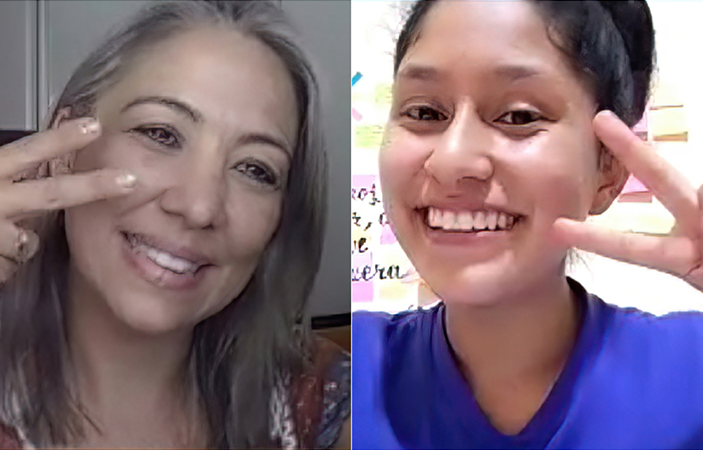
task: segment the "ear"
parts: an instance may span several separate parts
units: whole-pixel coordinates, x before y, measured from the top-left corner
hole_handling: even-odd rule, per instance
[[[601,214],[607,210],[615,199],[621,192],[629,176],[629,172],[613,155],[602,143],[599,153],[598,170],[599,184],[596,191],[591,209],[589,211],[589,215],[596,215]]]
[[[53,177],[58,175],[72,173],[75,156],[75,152],[64,154],[48,162],[48,176]],[[71,119],[71,107],[67,107],[61,109],[56,116],[55,120],[51,124],[52,129],[58,128],[64,121]]]

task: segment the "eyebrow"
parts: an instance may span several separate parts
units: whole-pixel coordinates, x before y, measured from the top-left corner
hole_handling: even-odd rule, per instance
[[[183,114],[188,115],[195,123],[203,121],[202,114],[198,111],[185,103],[173,98],[158,96],[148,96],[144,97],[140,97],[132,101],[122,108],[121,112],[123,113],[127,110],[135,106],[145,104],[157,104],[166,106]],[[272,146],[280,149],[290,160],[292,157],[292,151],[286,143],[279,139],[271,135],[264,133],[250,133],[239,139],[239,145],[252,144],[260,144]]]
[[[277,148],[283,152],[287,156],[289,160],[292,159],[292,151],[286,143],[268,134],[264,133],[251,133],[247,134],[239,139],[239,145],[254,144],[260,144],[272,146]]]
[[[511,81],[516,81],[524,78],[528,78],[536,76],[540,74],[540,72],[537,68],[525,65],[506,65],[497,67],[494,71],[495,75],[503,78],[507,78]]]
[[[195,109],[183,102],[174,98],[158,96],[147,96],[143,97],[140,97],[132,101],[122,108],[121,113],[122,113],[135,106],[145,104],[154,104],[166,106],[175,111],[188,116],[195,122],[201,122],[203,117],[201,113]]]
[[[413,64],[409,64],[400,71],[398,75],[399,79],[423,81],[437,82],[441,76],[440,71],[433,67]],[[541,73],[537,68],[526,65],[503,65],[496,67],[493,71],[494,75],[502,78],[506,78],[513,82],[525,78],[533,77]]]
[[[410,64],[406,66],[399,72],[398,77],[400,79],[424,81],[428,81],[435,82],[439,79],[439,74],[438,70],[432,67],[413,64]]]

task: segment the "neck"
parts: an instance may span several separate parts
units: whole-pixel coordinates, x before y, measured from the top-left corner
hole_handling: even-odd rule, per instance
[[[542,403],[562,369],[573,347],[578,329],[578,310],[565,277],[562,273],[548,281],[543,279],[509,299],[497,299],[488,306],[476,306],[452,303],[446,306],[447,336],[478,402],[491,418],[491,411],[508,418],[502,431],[517,432],[526,424]],[[506,397],[513,398],[507,402],[511,405],[522,405],[518,411],[506,411]],[[500,429],[500,423],[493,423]]]
[[[117,318],[104,300],[74,275],[76,271],[71,271],[69,290],[69,304],[67,310],[67,337],[71,364],[70,368],[73,385],[82,406],[97,427],[101,436],[113,436],[135,432],[139,421],[148,420],[141,426],[152,427],[155,437],[170,427],[179,426],[187,416],[190,392],[186,392],[188,363],[192,330],[151,335],[135,330]],[[162,432],[157,431],[159,423],[163,424]]]

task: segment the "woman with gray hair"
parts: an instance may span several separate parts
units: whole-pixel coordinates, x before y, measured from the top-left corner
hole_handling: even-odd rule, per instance
[[[349,410],[349,357],[327,343],[309,336],[304,309],[319,264],[325,215],[326,163],[320,135],[316,78],[279,8],[271,2],[190,1],[158,4],[146,10],[89,56],[72,76],[52,112],[50,129],[2,148],[0,152],[0,268],[6,282],[0,294],[0,444],[7,447],[321,447],[345,443],[339,437]]]

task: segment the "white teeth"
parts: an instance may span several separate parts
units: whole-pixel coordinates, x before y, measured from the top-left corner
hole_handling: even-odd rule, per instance
[[[486,220],[487,228],[492,231],[496,229],[497,221],[497,216],[498,214],[494,211],[492,211],[487,213]]]
[[[482,230],[486,228],[486,226],[485,213],[482,211],[478,211],[474,213],[474,221],[473,228],[477,230]]]
[[[191,273],[192,274],[197,267],[196,265],[190,262],[174,256],[166,252],[164,252],[148,246],[142,243],[139,243],[133,247],[135,252],[144,254],[153,262],[163,268],[179,274]]]
[[[155,262],[156,262],[157,259],[159,254],[159,251],[153,248],[148,248],[146,254],[148,258]]]
[[[436,228],[440,228],[441,226],[441,221],[439,215],[440,217],[441,212],[435,208],[428,208],[427,219],[426,219],[429,226]]]
[[[469,230],[473,228],[473,215],[469,212],[463,212],[457,214],[458,228],[464,230]]]
[[[155,261],[157,264],[172,271],[179,273],[184,273],[188,271],[188,270],[194,265],[190,263],[179,258],[174,257],[167,253],[160,252],[157,257]]]
[[[496,211],[463,211],[459,212],[447,210],[443,210],[429,207],[427,214],[427,224],[433,228],[440,228],[444,230],[455,231],[507,230],[511,229],[515,221],[515,217],[504,213],[500,213]]]
[[[456,214],[450,211],[444,211],[442,214],[442,228],[447,230],[452,229],[453,229],[455,224]]]
[[[433,208],[430,208],[428,212],[428,221],[431,226],[437,226],[436,224],[440,223],[441,215],[441,211],[437,209]]]
[[[508,216],[502,213],[501,212],[498,216],[497,227],[501,229],[505,229],[507,225],[507,222]]]

